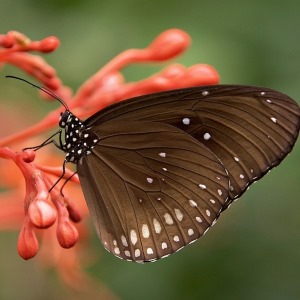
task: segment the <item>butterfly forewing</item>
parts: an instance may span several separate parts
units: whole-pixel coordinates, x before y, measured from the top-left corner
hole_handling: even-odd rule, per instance
[[[219,159],[208,149],[200,144],[191,136],[170,125],[147,122],[117,122],[107,122],[95,130],[96,134],[101,136],[99,143],[94,147],[92,155],[87,155],[78,165],[78,171],[88,205],[91,211],[98,234],[106,249],[112,252],[117,256],[125,259],[143,262],[152,261],[170,254],[199,238],[213,223],[218,217],[228,198],[228,190],[229,182],[227,173]]]
[[[300,113],[298,104],[286,95],[270,89],[247,86],[239,86],[221,85],[217,86],[198,87],[172,91],[142,96],[111,106],[87,120],[87,123],[95,126],[109,120],[144,120],[172,125],[188,133],[212,151],[220,160],[228,172],[231,184],[230,189],[230,196],[232,200],[241,196],[250,184],[259,179],[272,168],[279,164],[284,157],[290,152],[297,138],[299,130],[299,119]]]
[[[300,120],[299,106],[290,98],[283,94],[269,89],[245,86],[209,86],[178,90],[142,96],[113,105],[95,114],[83,123],[99,138],[91,154],[83,156],[77,165],[84,193],[98,234],[106,249],[121,258],[140,262],[153,261],[169,255],[202,236],[229,204],[243,193],[251,183],[260,178],[283,159],[291,150],[298,136]]]

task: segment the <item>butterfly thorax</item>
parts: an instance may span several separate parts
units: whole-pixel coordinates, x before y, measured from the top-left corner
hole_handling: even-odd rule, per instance
[[[66,161],[76,163],[80,160],[82,156],[90,154],[92,150],[97,143],[99,139],[97,135],[88,128],[84,123],[84,122],[71,113],[70,111],[66,110],[61,116],[59,126],[65,130],[64,142],[62,144],[62,150],[67,153],[66,156]]]

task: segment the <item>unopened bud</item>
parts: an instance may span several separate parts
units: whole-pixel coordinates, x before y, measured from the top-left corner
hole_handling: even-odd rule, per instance
[[[23,259],[27,260],[33,258],[37,253],[39,249],[39,247],[37,239],[35,234],[34,229],[28,217],[26,217],[22,228],[18,238],[17,249],[19,254]]]

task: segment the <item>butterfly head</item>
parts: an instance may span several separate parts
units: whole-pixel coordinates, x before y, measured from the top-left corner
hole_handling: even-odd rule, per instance
[[[65,128],[67,124],[68,123],[70,122],[73,116],[73,115],[69,110],[65,110],[67,111],[61,113],[60,116],[59,125],[61,128]]]

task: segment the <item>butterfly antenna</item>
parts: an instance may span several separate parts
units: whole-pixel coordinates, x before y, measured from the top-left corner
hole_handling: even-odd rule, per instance
[[[60,98],[55,94],[51,91],[42,86],[37,85],[22,78],[14,76],[8,75],[7,74],[6,78],[11,78],[26,82],[28,84],[41,90],[50,96],[57,100],[64,106],[67,111],[69,111],[69,109],[65,101]]]

